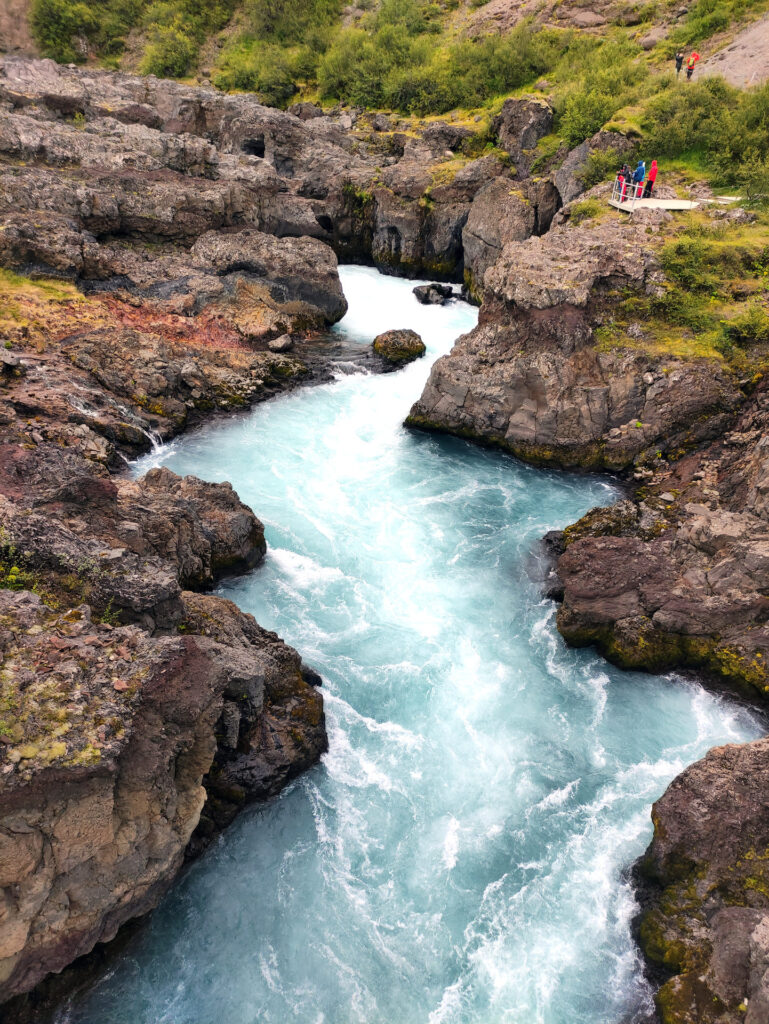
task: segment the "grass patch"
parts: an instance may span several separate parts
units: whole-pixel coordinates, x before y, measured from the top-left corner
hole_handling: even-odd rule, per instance
[[[694,211],[685,217],[674,235],[661,247],[660,260],[666,279],[663,293],[654,297],[633,292],[613,296],[610,317],[596,332],[597,346],[603,350],[617,347],[642,348],[653,352],[687,359],[708,358],[724,361],[739,371],[755,370],[769,363],[769,217],[763,213],[751,224],[734,225],[724,221],[714,221],[701,211]]]

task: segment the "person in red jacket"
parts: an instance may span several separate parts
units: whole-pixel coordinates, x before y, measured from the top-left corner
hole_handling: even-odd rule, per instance
[[[643,194],[643,198],[650,198],[652,194],[656,179],[658,168],[656,159],[652,161],[652,162],[646,183]]]

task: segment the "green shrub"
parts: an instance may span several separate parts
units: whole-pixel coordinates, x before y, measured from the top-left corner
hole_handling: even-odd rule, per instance
[[[112,64],[124,49],[125,37],[132,28],[139,26],[147,31],[149,42],[143,65],[157,74],[185,74],[207,34],[224,26],[235,8],[236,0],[159,0],[155,3],[144,0],[102,0],[98,3],[86,3],[79,0],[32,0],[31,23],[34,34],[45,54],[61,61],[82,59],[73,46],[73,40],[82,36],[93,52]]]
[[[73,40],[79,36],[87,39],[94,34],[98,26],[97,16],[86,3],[67,0],[34,0],[31,11],[31,23],[32,29],[44,55],[62,62],[73,62],[83,57],[73,47]]]
[[[605,208],[603,203],[596,199],[586,199],[572,206],[569,215],[569,219],[572,224],[577,225],[584,221],[598,216]]]
[[[629,152],[620,153],[616,148],[609,148],[605,150],[595,150],[590,153],[579,176],[583,185],[587,189],[615,175],[624,162],[632,162],[634,155]]]
[[[148,46],[142,62],[142,73],[156,75],[160,77],[181,77],[188,72],[197,51],[196,43],[184,32],[174,25],[157,27],[152,34],[152,41]]]
[[[690,291],[697,292],[713,292],[718,289],[720,282],[713,268],[719,265],[719,251],[711,249],[705,240],[685,236],[665,245],[660,254],[661,264],[668,277]]]
[[[769,209],[769,158],[760,156],[756,150],[750,149],[736,171],[736,179],[743,189],[747,206],[762,209]]]
[[[723,322],[724,335],[731,343],[742,347],[769,342],[769,314],[760,304],[754,303],[744,312],[730,320]]]
[[[258,93],[263,102],[279,107],[287,104],[297,91],[296,82],[301,73],[302,53],[289,51],[275,44],[263,43],[250,46],[244,45],[229,49],[224,57],[222,66],[213,76],[214,84],[221,88],[252,91]]]
[[[688,328],[696,333],[704,332],[714,327],[715,322],[714,317],[703,308],[702,301],[693,295],[678,289],[671,289],[662,296],[654,299],[652,303],[652,309],[654,313],[674,325]]]
[[[559,126],[562,137],[570,147],[574,147],[597,132],[617,109],[615,98],[608,94],[593,89],[585,93],[574,93],[567,101]]]

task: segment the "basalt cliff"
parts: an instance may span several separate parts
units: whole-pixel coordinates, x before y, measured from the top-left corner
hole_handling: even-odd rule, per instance
[[[155,470],[136,481],[125,474],[125,460],[217,413],[241,409],[326,373],[330,348],[322,333],[346,311],[336,260],[363,261],[395,274],[461,281],[481,307],[479,325],[436,364],[408,422],[490,444],[538,464],[622,472],[629,482],[628,498],[610,510],[596,510],[550,542],[560,557],[549,589],[562,600],[558,627],[572,644],[594,644],[620,665],[655,670],[691,668],[765,701],[769,554],[764,493],[766,394],[758,359],[731,360],[670,344],[654,318],[670,314],[676,289],[665,253],[678,231],[670,213],[638,210],[631,221],[607,211],[605,185],[585,192],[589,156],[632,147],[622,134],[601,132],[571,153],[536,154],[554,116],[542,98],[509,99],[489,129],[432,118],[417,124],[303,103],[289,113],[263,107],[250,96],[9,57],[0,66],[0,266],[8,302],[0,312],[0,458],[2,670],[0,828],[0,1000],[26,992],[156,903],[187,855],[201,849],[248,801],[268,797],[318,759],[326,744],[319,679],[294,651],[228,602],[204,593],[223,575],[255,569],[265,552],[263,527],[229,487]],[[639,933],[646,956],[669,976],[657,996],[664,1023],[763,1021],[769,957],[765,742],[713,752],[678,779],[654,809],[655,838],[643,863],[645,911]],[[745,211],[715,208],[702,214],[720,231],[750,224]],[[757,262],[746,242],[744,266]]]

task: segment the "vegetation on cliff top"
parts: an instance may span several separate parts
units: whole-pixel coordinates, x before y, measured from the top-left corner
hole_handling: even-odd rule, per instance
[[[752,373],[769,363],[769,213],[757,212],[751,222],[714,219],[707,211],[697,210],[680,217],[668,227],[659,257],[666,280],[662,294],[654,296],[635,292],[612,297],[611,310],[595,337],[602,348],[635,347],[684,358],[714,358],[726,361],[741,373]]]
[[[571,148],[607,125],[643,140],[646,149],[666,158],[685,156],[724,183],[739,184],[756,195],[765,192],[769,171],[769,86],[746,94],[717,79],[696,80],[683,89],[670,70],[675,47],[702,44],[705,39],[767,7],[766,0],[697,0],[651,53],[641,48],[640,39],[668,13],[669,3],[647,5],[594,33],[522,21],[505,34],[467,35],[465,0],[367,0],[351,12],[336,0],[107,0],[95,8],[78,0],[33,0],[32,24],[43,52],[61,61],[96,59],[117,67],[126,47],[142,72],[181,78],[199,65],[202,51],[213,57],[210,78],[220,88],[256,91],[265,102],[279,106],[303,97],[392,110],[415,116],[482,109],[492,114],[502,96],[540,86],[554,105],[557,135]],[[219,32],[215,48],[208,43]]]

